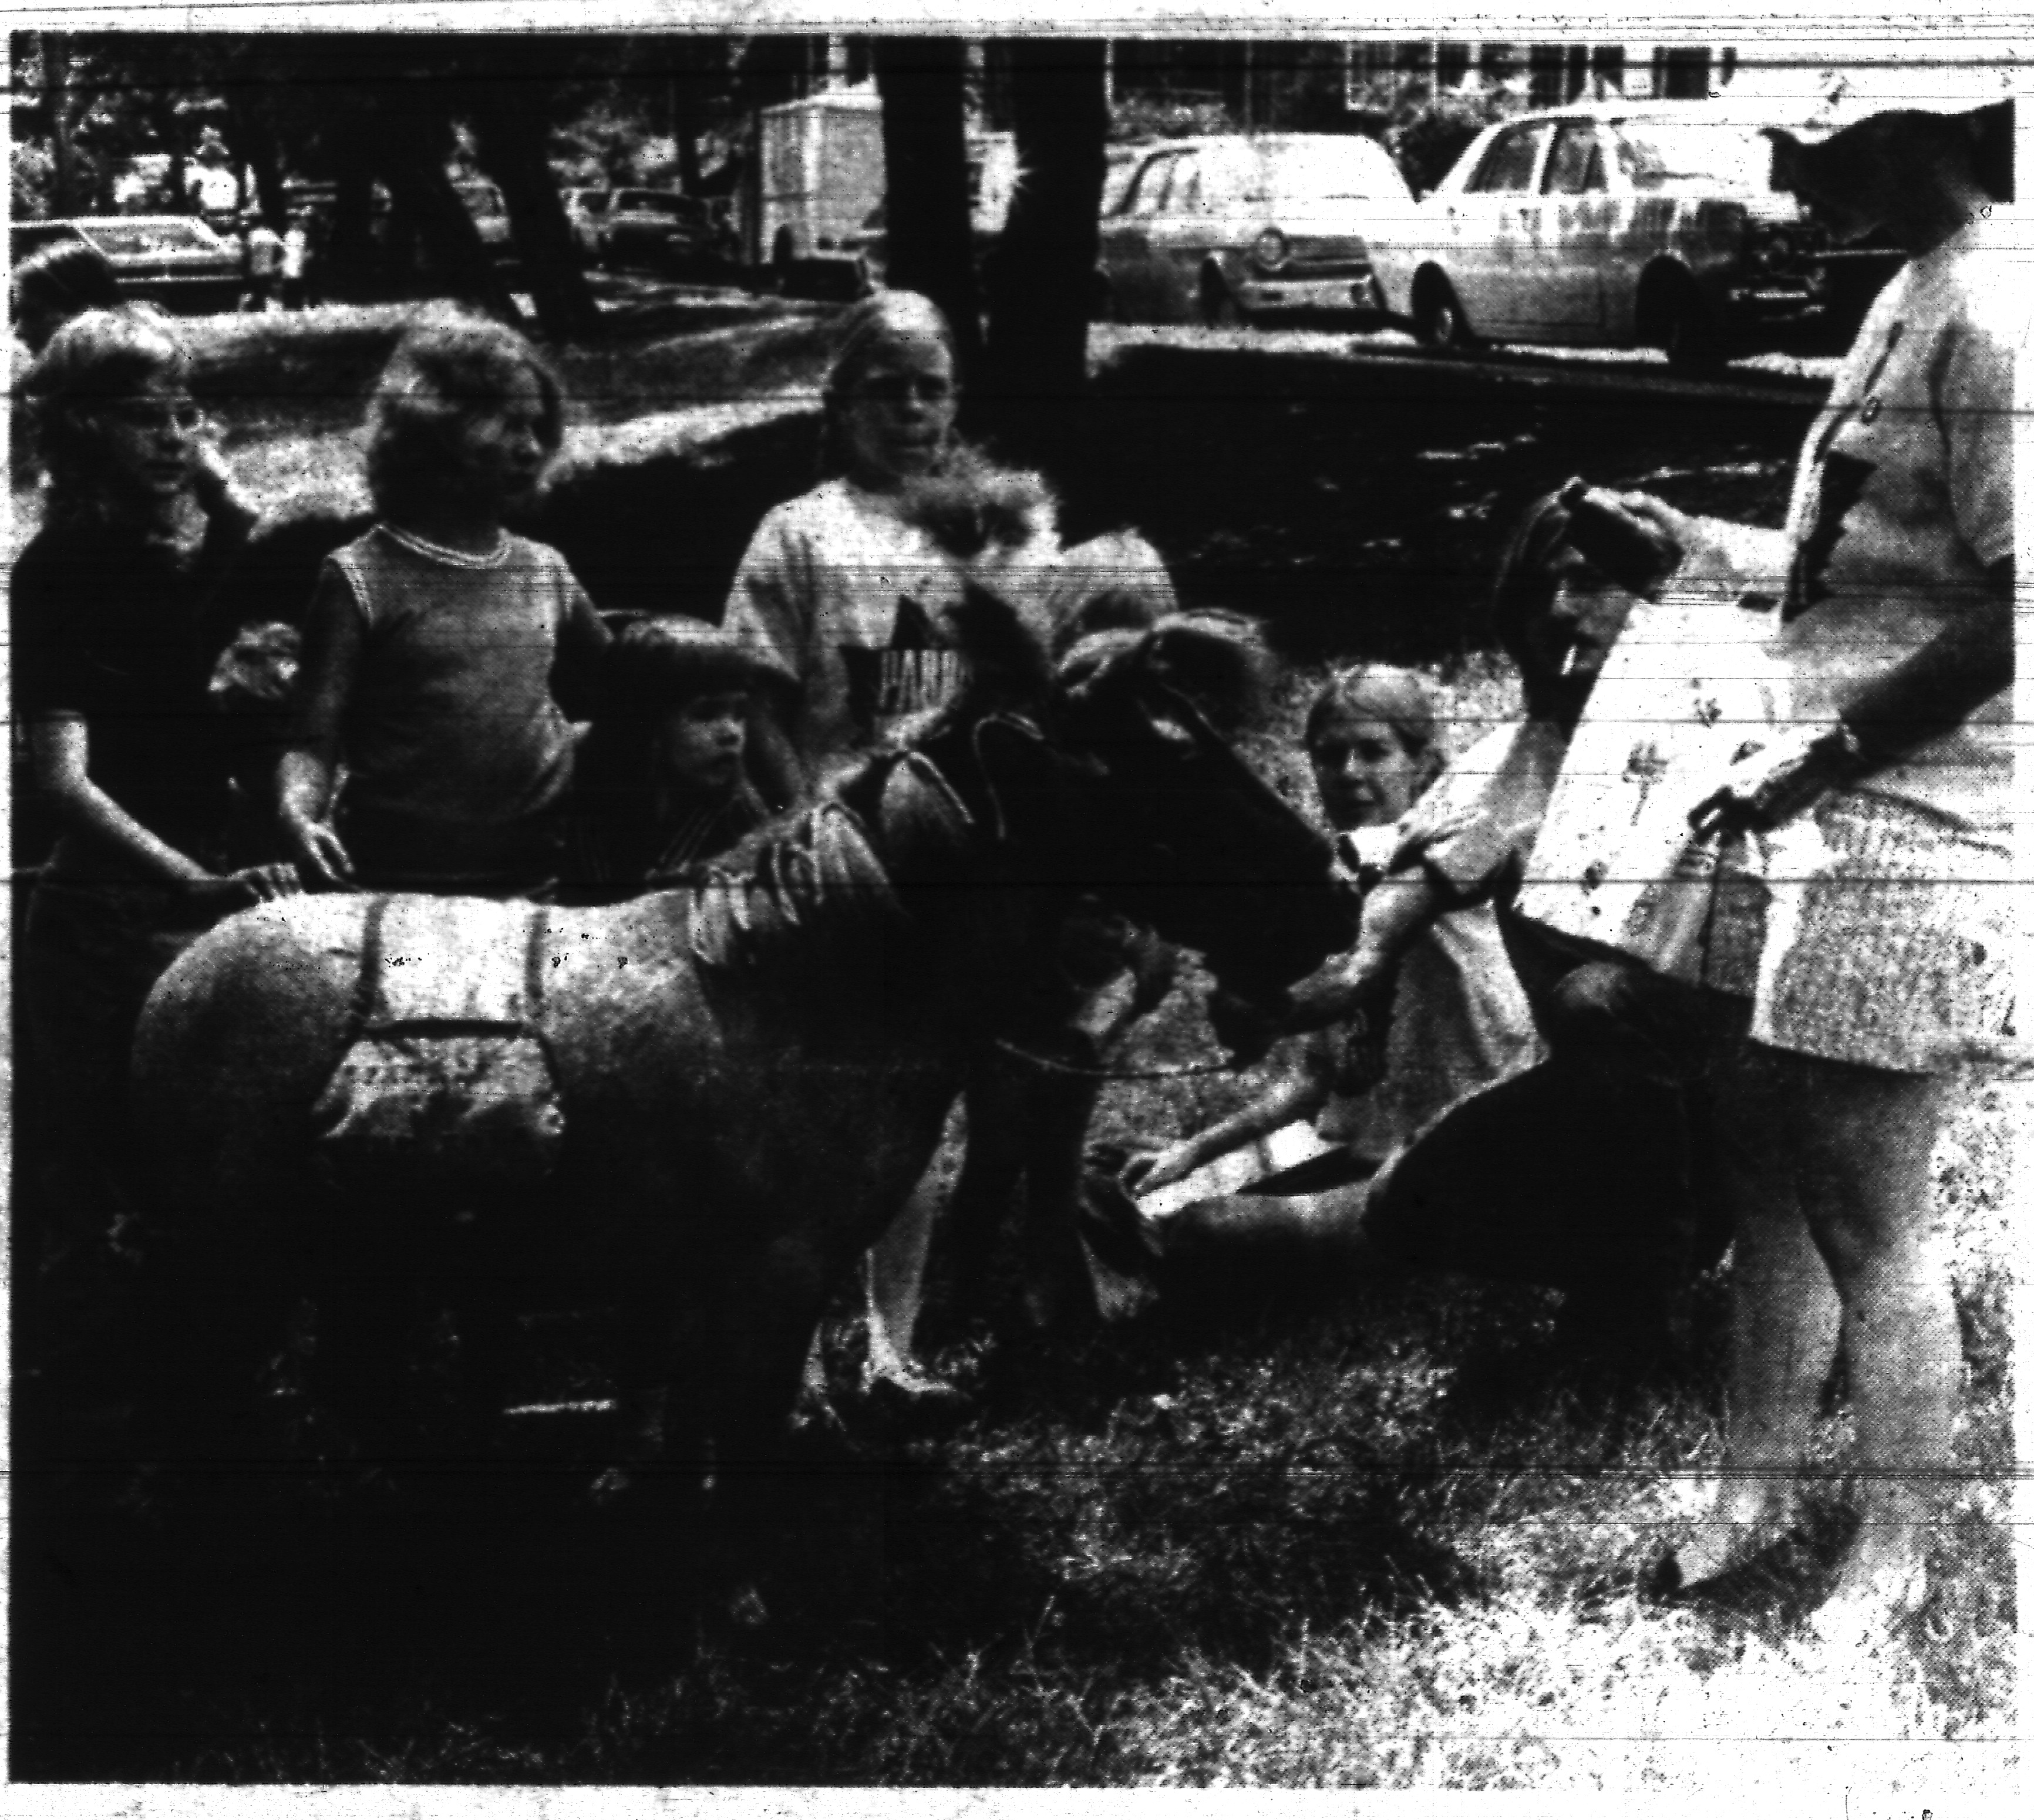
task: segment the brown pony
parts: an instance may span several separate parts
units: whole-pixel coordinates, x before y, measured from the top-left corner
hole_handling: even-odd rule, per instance
[[[263,1370],[306,1304],[315,1310],[311,1398],[364,1453],[403,1452],[419,1390],[404,1323],[433,1304],[454,1311],[474,1418],[496,1424],[516,1368],[517,1315],[535,1308],[610,1308],[621,1430],[603,1440],[602,1483],[685,1484],[741,1477],[773,1456],[825,1298],[925,1173],[971,1053],[1021,1021],[1027,955],[1084,891],[1200,951],[1228,989],[1263,996],[1308,972],[1353,935],[1322,837],[1247,767],[1203,713],[1219,681],[1249,670],[1244,634],[1188,615],[1078,645],[1055,666],[1047,613],[975,591],[951,615],[970,681],[903,750],[871,758],[817,807],[767,826],[681,887],[606,908],[478,910],[522,944],[513,1038],[542,1079],[538,1100],[497,1105],[493,1135],[451,1154],[420,1139],[346,1150],[321,1107],[371,1022],[373,932],[447,913],[410,900],[303,897],[233,918],[190,950],[156,989],[137,1039],[135,1105],[160,1185],[153,1247],[160,1311],[143,1379],[166,1415],[175,1458],[274,1449]],[[429,1018],[388,1039],[433,1041]],[[448,1010],[437,1037],[465,1029]],[[475,949],[475,974],[501,960]]]

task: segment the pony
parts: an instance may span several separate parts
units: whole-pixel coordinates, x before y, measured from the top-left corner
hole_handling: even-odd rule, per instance
[[[779,1462],[805,1353],[830,1293],[924,1175],[972,1054],[1024,1022],[1030,960],[1084,893],[1198,951],[1226,991],[1267,1000],[1353,938],[1327,842],[1210,724],[1250,669],[1248,632],[1190,614],[1081,640],[1056,659],[1051,607],[974,589],[949,614],[969,681],[896,749],[868,758],[816,806],[769,824],[677,885],[613,906],[572,909],[337,895],[296,898],[227,921],[181,956],[150,998],[135,1045],[133,1108],[158,1189],[143,1240],[156,1288],[140,1379],[158,1408],[165,1456],[189,1462],[272,1451],[273,1362],[310,1305],[310,1398],[369,1458],[418,1457],[406,1424],[419,1398],[406,1324],[435,1306],[452,1311],[465,1409],[486,1428],[514,1374],[520,1312],[567,1303],[608,1308],[617,1412],[591,1482],[605,1495],[681,1484],[719,1495]],[[463,916],[478,934],[445,937],[463,987],[501,974],[516,1078],[540,1077],[540,1091],[501,1095],[459,1145],[375,1135],[371,1092],[335,1120],[329,1109],[394,961],[388,933]],[[395,1043],[470,1030],[449,1011],[388,1035]]]

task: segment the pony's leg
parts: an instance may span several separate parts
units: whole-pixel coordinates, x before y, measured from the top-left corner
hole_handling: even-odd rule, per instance
[[[864,1368],[865,1388],[880,1382],[916,1396],[950,1392],[950,1388],[928,1375],[913,1353],[914,1338],[924,1297],[925,1270],[934,1226],[943,1197],[936,1159],[915,1186],[900,1213],[861,1260],[868,1320],[868,1351]]]
[[[1026,1302],[1034,1323],[1047,1329],[1067,1319],[1091,1320],[1100,1314],[1097,1291],[1077,1232],[1086,1134],[1099,1093],[1099,1082],[1091,1077],[1038,1071],[1026,1081],[1022,1099],[1025,1188],[1023,1214]]]

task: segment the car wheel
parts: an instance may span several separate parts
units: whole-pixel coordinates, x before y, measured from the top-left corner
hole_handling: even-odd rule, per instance
[[[1713,317],[1694,286],[1684,283],[1674,285],[1666,295],[1656,317],[1655,343],[1664,352],[1670,366],[1682,371],[1700,371],[1714,367],[1724,358],[1721,343]]]
[[[1460,303],[1448,280],[1437,272],[1424,273],[1417,283],[1413,307],[1414,328],[1418,339],[1430,349],[1442,352],[1458,352],[1473,345],[1474,338]]]
[[[1222,276],[1212,270],[1203,274],[1199,287],[1199,304],[1202,322],[1210,328],[1233,328],[1246,326],[1249,318]]]

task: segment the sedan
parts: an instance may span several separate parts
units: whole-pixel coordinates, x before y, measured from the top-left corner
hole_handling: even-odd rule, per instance
[[[244,283],[240,249],[198,217],[186,216],[128,216],[18,223],[13,226],[12,251],[17,259],[53,240],[76,238],[87,241],[106,256],[127,298],[152,302],[174,313],[198,313],[230,311],[237,306]]]
[[[1479,338],[1540,343],[1660,347],[1677,363],[1698,364],[1823,317],[1829,305],[1822,235],[1794,197],[1773,187],[1773,148],[1756,116],[1723,101],[1650,103],[1592,103],[1521,117],[1484,129],[1422,206],[1409,234],[1380,238],[1373,250],[1387,302],[1432,347],[1459,347]]]
[[[615,190],[601,220],[602,261],[610,271],[623,265],[644,266],[664,272],[705,263],[713,257],[716,231],[708,204],[677,192],[635,189]]]
[[[1377,226],[1397,223],[1413,208],[1412,197],[1391,158],[1376,141],[1356,135],[1284,134],[1218,137],[1165,143],[1146,151],[1113,209],[1100,223],[1099,312],[1122,319],[1236,324],[1279,312],[1381,309],[1366,238]]]

